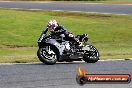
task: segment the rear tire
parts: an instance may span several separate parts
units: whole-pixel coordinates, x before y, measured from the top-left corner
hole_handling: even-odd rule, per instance
[[[88,63],[94,63],[98,61],[99,59],[99,52],[98,51],[94,46],[90,45],[90,50],[85,53],[83,57],[83,60]]]
[[[45,45],[45,46],[38,49],[37,54],[38,57],[40,61],[48,65],[54,65],[57,61],[58,56],[55,50],[54,51],[54,47],[49,45]],[[50,49],[51,51],[50,50],[51,54],[47,53],[46,48],[46,47],[50,47]],[[50,60],[50,58],[51,58],[51,59]]]

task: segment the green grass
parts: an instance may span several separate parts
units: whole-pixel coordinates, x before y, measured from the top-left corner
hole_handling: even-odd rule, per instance
[[[121,15],[101,14],[79,13],[64,12],[46,11],[28,11],[20,10],[0,9],[0,62],[15,62],[19,63],[21,62],[25,63],[28,62],[34,62],[38,61],[36,54],[38,48],[37,47],[37,41],[40,34],[43,29],[45,29],[48,20],[52,19],[56,19],[59,23],[65,26],[68,30],[68,31],[72,32],[76,34],[88,33],[89,37],[89,43],[95,46],[99,51],[101,56],[100,59],[123,58],[132,58],[132,24],[132,16],[125,15]]]
[[[132,1],[132,0],[103,0],[105,1],[101,0],[103,1],[94,1],[96,2],[109,3],[119,3],[124,4],[122,3],[126,4],[130,4]]]
[[[104,1],[108,1],[119,2],[132,2],[132,0],[106,0]]]

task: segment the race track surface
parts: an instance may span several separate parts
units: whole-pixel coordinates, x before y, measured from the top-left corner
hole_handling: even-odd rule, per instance
[[[75,62],[69,63],[58,63],[54,65],[46,65],[41,63],[35,64],[13,64],[9,65],[5,64],[6,65],[0,65],[0,88],[132,88],[132,83],[126,84],[86,84],[83,86],[81,86],[76,83],[76,79],[77,69],[79,65],[83,67],[87,72],[89,74],[93,73],[94,74],[128,74],[132,75],[132,60],[120,60],[116,61],[100,61],[96,63],[92,64],[90,63],[88,64],[83,62],[79,63],[73,63]]]
[[[125,4],[110,4],[94,3],[76,3],[60,2],[0,2],[0,7],[5,8],[19,8],[30,9],[34,9],[49,10],[57,10],[70,11],[74,11],[89,12],[93,12],[106,13],[121,14],[130,14],[131,16],[132,12],[132,3],[131,5]]]

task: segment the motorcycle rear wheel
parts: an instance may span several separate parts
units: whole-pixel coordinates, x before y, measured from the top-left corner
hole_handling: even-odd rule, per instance
[[[94,46],[90,45],[90,50],[85,53],[83,57],[83,60],[88,63],[94,63],[98,61],[99,59],[99,52],[98,51]]]

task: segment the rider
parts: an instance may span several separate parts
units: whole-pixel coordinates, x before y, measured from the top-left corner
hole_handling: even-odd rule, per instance
[[[49,20],[47,26],[46,30],[43,32],[46,33],[47,31],[51,32],[51,35],[55,35],[60,36],[62,34],[64,34],[64,39],[68,40],[69,41],[74,41],[78,46],[82,46],[82,43],[80,42],[79,41],[77,38],[75,38],[73,34],[69,32],[67,32],[65,28],[62,26],[58,24],[56,20]]]

